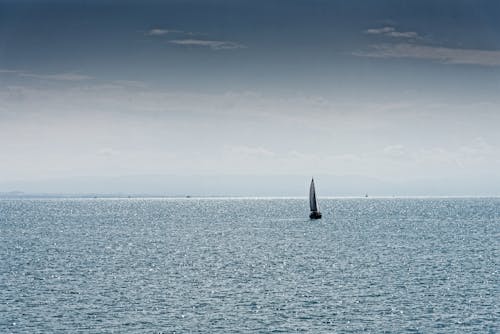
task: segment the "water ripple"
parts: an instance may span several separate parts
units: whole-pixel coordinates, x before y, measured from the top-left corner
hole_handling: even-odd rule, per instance
[[[329,333],[385,332],[446,333],[478,332],[491,333],[499,331],[499,281],[500,199],[328,199],[320,202],[324,217],[320,222],[307,219],[307,201],[298,199],[196,199],[162,200],[136,199],[70,200],[0,200],[0,332],[11,333],[49,332],[54,333],[172,332],[213,333],[263,332],[282,333],[296,332]]]

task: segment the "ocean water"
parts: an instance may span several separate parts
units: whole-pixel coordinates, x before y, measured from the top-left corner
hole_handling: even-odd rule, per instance
[[[192,199],[68,199],[0,200],[0,333],[268,333],[272,332],[349,333],[500,333],[499,291],[500,225],[500,199],[320,199],[323,220],[309,221],[306,199]]]

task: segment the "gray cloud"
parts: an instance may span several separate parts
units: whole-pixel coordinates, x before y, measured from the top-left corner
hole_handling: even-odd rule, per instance
[[[110,157],[115,156],[120,154],[120,152],[112,148],[102,148],[98,150],[97,153],[98,156],[106,157]]]
[[[80,81],[89,80],[93,77],[85,75],[72,72],[61,73],[51,74],[39,74],[26,71],[15,70],[5,69],[0,69],[0,74],[12,74],[17,75],[23,77],[40,79],[45,80],[69,81]]]
[[[356,52],[352,54],[357,56],[381,58],[408,58],[430,60],[437,61],[448,64],[466,64],[488,66],[500,66],[500,50],[461,49],[421,45],[416,45],[405,43],[399,44],[387,44],[373,45],[369,51]]]
[[[192,34],[191,33],[187,33],[181,30],[169,29],[153,28],[155,29],[151,29],[145,33],[146,35],[151,36],[161,36],[173,33]]]
[[[365,33],[370,34],[383,34],[391,32],[395,30],[394,28],[390,27],[386,26],[388,27],[378,28],[374,28],[366,30],[365,29]]]
[[[80,81],[92,79],[92,77],[85,75],[74,73],[69,73],[47,74],[38,74],[22,72],[18,74],[23,77],[27,77],[46,80],[70,81]]]
[[[263,147],[255,147],[243,145],[236,146],[232,145],[233,146],[227,146],[226,149],[229,153],[237,155],[250,156],[270,157],[272,157],[276,156],[276,153],[270,150]]]
[[[230,92],[206,94],[166,90],[154,86],[143,89],[127,86],[112,86],[86,81],[84,85],[72,85],[37,87],[8,87],[0,92],[0,181],[83,175],[176,174],[280,174],[286,165],[287,172],[305,175],[327,173],[342,175],[355,174],[392,180],[405,180],[432,175],[438,177],[483,174],[498,175],[499,162],[498,103],[464,104],[460,101],[445,105],[440,101],[405,100],[384,102],[359,100],[344,102],[327,97],[298,95],[277,97],[256,92]],[[478,128],[482,139],[474,140],[478,135]],[[427,136],[420,136],[424,128]]]
[[[382,35],[397,38],[419,39],[422,38],[417,34],[419,33],[411,31],[403,32],[398,31],[393,27],[387,26],[385,27],[368,29],[364,31],[366,34],[377,35]]]
[[[240,43],[230,41],[216,40],[210,40],[195,38],[192,37],[196,36],[205,36],[205,34],[199,33],[195,33],[187,31],[171,29],[154,28],[146,32],[145,35],[150,36],[165,36],[171,34],[176,34],[181,37],[177,39],[169,40],[168,42],[173,44],[187,46],[204,47],[209,48],[213,50],[222,50],[237,49],[246,48],[246,46]]]
[[[147,86],[145,82],[134,80],[115,80],[111,82],[113,84],[121,86],[130,87],[140,88],[144,88]]]
[[[420,36],[415,32],[410,32],[412,31],[406,32],[402,32],[392,31],[385,35],[387,35],[393,37],[410,38],[415,38],[413,39],[420,38]]]
[[[229,41],[210,40],[190,39],[183,39],[179,40],[172,40],[168,42],[179,45],[190,46],[207,47],[213,50],[220,50],[235,49],[246,48],[246,46],[242,44]]]
[[[22,71],[16,70],[4,69],[0,69],[0,73],[5,74],[18,74],[22,73]]]

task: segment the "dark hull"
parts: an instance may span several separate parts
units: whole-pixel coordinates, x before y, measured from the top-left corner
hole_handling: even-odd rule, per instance
[[[309,216],[311,220],[312,219],[318,219],[322,218],[322,216],[321,212],[317,211],[312,211]]]

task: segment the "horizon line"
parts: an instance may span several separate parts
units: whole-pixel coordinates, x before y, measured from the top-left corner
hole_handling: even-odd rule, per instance
[[[308,196],[269,195],[271,196],[259,195],[168,195],[146,194],[135,194],[111,193],[107,194],[99,193],[35,193],[10,192],[0,193],[0,200],[11,199],[166,199],[179,200],[202,199],[253,199],[257,200],[262,199],[302,199],[306,200]],[[355,196],[351,195],[330,195],[317,197],[319,201],[326,199],[414,199],[418,199],[461,198],[465,199],[469,198],[473,199],[478,198],[500,198],[500,194],[494,195],[367,195],[359,195]]]

